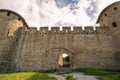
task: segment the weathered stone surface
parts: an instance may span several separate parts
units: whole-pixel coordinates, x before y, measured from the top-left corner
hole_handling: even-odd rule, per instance
[[[117,66],[117,62],[114,53],[114,46],[112,43],[112,39],[110,34],[109,27],[100,27],[95,30],[91,29],[91,27],[86,27],[84,31],[82,30],[75,32],[70,30],[66,31],[67,29],[65,27],[63,31],[58,31],[60,30],[54,31],[53,29],[57,30],[54,28],[53,27],[51,31],[46,30],[48,28],[45,28],[45,31],[38,31],[34,28],[30,28],[26,31],[25,32],[25,28],[20,28],[20,30],[18,30],[19,35],[17,35],[18,39],[19,39],[18,44],[15,60],[15,71],[24,71],[39,70],[43,70],[54,69],[59,68],[58,59],[59,61],[59,56],[64,53],[65,53],[69,54],[70,58],[70,68],[84,68],[103,69],[117,70],[120,69],[115,66]],[[41,29],[44,30],[44,28]]]
[[[27,27],[27,24],[26,23],[21,16],[18,16],[20,15],[12,11],[6,10],[2,10],[4,9],[0,10],[0,72],[7,72],[5,71],[10,70],[11,62],[12,64],[12,57],[15,53],[17,42],[15,39],[16,39],[16,31],[17,31],[19,27]]]
[[[114,46],[112,46],[114,49],[114,55],[118,55],[115,57],[119,57],[120,59],[119,53],[120,55],[120,14],[119,16],[120,12],[120,1],[116,2],[112,4],[103,10],[98,19],[97,22],[98,23],[102,26],[109,26],[110,32],[111,37],[108,38],[112,38],[111,44]],[[117,64],[118,62],[117,67],[120,67],[120,61],[118,58],[117,62]]]

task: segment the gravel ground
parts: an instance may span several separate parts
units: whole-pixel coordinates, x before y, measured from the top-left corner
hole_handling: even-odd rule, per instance
[[[77,80],[97,80],[96,77],[97,76],[93,76],[85,75],[81,73],[73,72],[75,73],[65,74],[61,75],[57,74],[53,74],[53,73],[47,75],[57,78],[57,80],[65,80],[66,76],[71,75]]]
[[[72,75],[76,80],[97,80],[95,76],[93,76],[85,75],[81,73],[72,73],[68,75]]]
[[[66,77],[61,75],[55,74],[51,74],[53,73],[47,75],[49,75],[49,76],[57,78],[57,80],[67,80],[64,78]]]

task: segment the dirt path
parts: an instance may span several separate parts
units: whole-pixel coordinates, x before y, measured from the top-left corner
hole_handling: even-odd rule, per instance
[[[57,80],[67,80],[65,78],[67,77],[65,76],[71,75],[77,80],[97,80],[95,76],[83,75],[85,74],[74,72],[76,73],[65,74],[61,75],[50,73],[52,74],[47,74],[50,76],[57,78]]]
[[[53,73],[47,75],[49,75],[49,76],[57,78],[57,80],[67,80],[64,78],[66,77],[61,75],[55,74],[51,74]]]
[[[95,76],[93,76],[85,75],[81,73],[72,73],[68,75],[72,75],[76,80],[97,80]]]

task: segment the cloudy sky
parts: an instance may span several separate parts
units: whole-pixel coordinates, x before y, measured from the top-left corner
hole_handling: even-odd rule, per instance
[[[0,0],[0,9],[9,9],[18,13],[24,17],[29,26],[35,27],[44,26],[71,26],[78,25],[83,26],[94,25],[100,13],[104,8],[113,3],[120,0]]]

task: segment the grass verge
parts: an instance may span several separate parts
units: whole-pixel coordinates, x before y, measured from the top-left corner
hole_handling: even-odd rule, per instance
[[[0,80],[57,80],[57,79],[53,77],[49,77],[48,75],[44,73],[34,72],[21,72],[19,73],[4,74],[0,74]]]
[[[101,80],[120,80],[120,72],[116,72],[108,71],[99,70],[89,69],[79,69],[81,68],[75,70],[75,71],[84,73],[86,75],[90,75],[99,76],[98,79]]]

